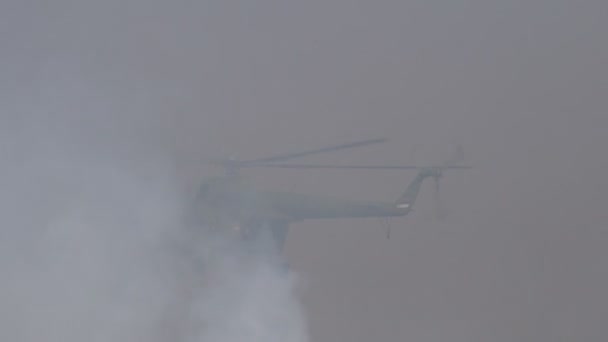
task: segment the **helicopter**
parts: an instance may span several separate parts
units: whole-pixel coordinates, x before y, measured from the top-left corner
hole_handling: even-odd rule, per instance
[[[202,182],[196,195],[189,217],[198,226],[210,227],[215,231],[226,232],[245,241],[254,240],[262,234],[271,236],[275,249],[282,252],[288,233],[290,224],[309,219],[366,218],[373,217],[387,218],[408,215],[412,210],[423,182],[427,177],[435,181],[435,194],[438,201],[439,181],[446,170],[472,168],[459,164],[462,158],[462,148],[457,149],[457,157],[440,165],[422,166],[400,165],[344,165],[322,164],[303,164],[285,163],[285,161],[306,156],[386,142],[388,139],[372,139],[292,153],[278,155],[271,157],[247,160],[210,160],[209,164],[218,165],[224,169],[224,175],[211,178]],[[368,201],[286,192],[266,191],[258,190],[240,176],[241,170],[247,168],[318,169],[404,170],[418,170],[417,174],[398,199],[392,201]]]

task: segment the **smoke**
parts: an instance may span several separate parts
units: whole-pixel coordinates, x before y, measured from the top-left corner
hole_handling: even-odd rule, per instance
[[[64,100],[53,91],[44,96],[5,107],[0,140],[0,274],[0,341],[114,341],[195,341],[218,342],[265,341],[305,342],[307,338],[305,321],[295,290],[295,276],[276,267],[279,253],[253,253],[234,242],[200,233],[194,234],[182,224],[182,213],[187,206],[165,152],[155,144],[156,140],[146,123],[154,117],[110,115],[98,108],[108,103],[102,99],[86,100],[74,115],[74,101],[82,101],[82,87],[68,87],[75,100],[65,94]]]

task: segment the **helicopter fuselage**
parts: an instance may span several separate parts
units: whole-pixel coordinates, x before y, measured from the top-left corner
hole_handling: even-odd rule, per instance
[[[358,218],[369,217],[387,217],[407,215],[411,210],[411,203],[364,201],[348,200],[340,198],[285,192],[259,191],[245,183],[240,178],[228,177],[217,177],[203,183],[196,198],[192,209],[191,218],[208,229],[225,231],[243,238],[251,238],[263,231],[269,231],[281,250],[285,241],[290,223],[314,219]]]

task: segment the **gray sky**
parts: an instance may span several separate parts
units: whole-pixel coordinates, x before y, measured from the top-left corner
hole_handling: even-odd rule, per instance
[[[381,220],[318,221],[293,225],[286,252],[303,279],[303,295],[314,341],[604,341],[608,336],[605,320],[608,314],[607,194],[608,140],[608,4],[604,1],[343,1],[124,1],[5,1],[0,6],[0,100],[4,105],[1,119],[16,121],[33,113],[70,113],[82,136],[93,141],[102,135],[131,142],[137,151],[172,151],[185,187],[214,172],[190,161],[197,158],[232,155],[247,158],[367,138],[388,137],[392,143],[316,159],[320,161],[409,163],[412,145],[418,145],[415,162],[440,162],[453,142],[461,142],[474,171],[446,175],[442,191],[451,216],[445,221],[431,220],[430,187],[424,187],[417,210],[409,217],[392,220],[393,237],[386,241]],[[254,171],[248,175],[262,186],[358,198],[395,199],[413,175],[399,172]],[[53,125],[53,119],[44,119],[40,125]]]

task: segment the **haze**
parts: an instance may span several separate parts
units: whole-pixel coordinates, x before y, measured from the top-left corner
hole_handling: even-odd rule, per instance
[[[285,253],[302,281],[301,291],[312,342],[427,341],[606,341],[608,307],[607,196],[608,98],[608,4],[604,1],[322,1],[64,1],[6,1],[0,5],[0,88],[5,154],[46,145],[49,134],[92,160],[111,159],[135,165],[148,178],[147,166],[157,165],[161,174],[176,172],[176,184],[164,183],[160,187],[190,193],[203,177],[219,172],[197,162],[210,156],[251,158],[382,136],[392,140],[388,144],[317,157],[315,161],[353,163],[427,163],[443,161],[453,143],[462,143],[473,171],[446,173],[441,194],[450,214],[443,222],[432,217],[431,186],[424,186],[416,210],[406,218],[391,220],[393,235],[387,241],[382,220],[311,221],[292,226]],[[257,186],[355,198],[396,199],[413,175],[407,172],[337,171],[255,171],[246,174]],[[11,186],[3,204],[19,194],[20,186]]]

